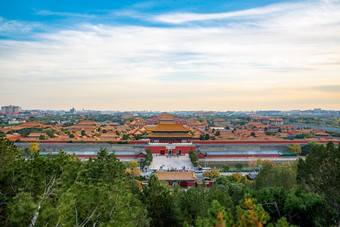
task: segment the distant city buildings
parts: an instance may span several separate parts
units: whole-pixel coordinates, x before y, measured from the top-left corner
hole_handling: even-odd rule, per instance
[[[18,106],[8,105],[10,106],[2,106],[1,108],[1,112],[6,114],[11,113],[18,113],[22,111],[22,108]]]

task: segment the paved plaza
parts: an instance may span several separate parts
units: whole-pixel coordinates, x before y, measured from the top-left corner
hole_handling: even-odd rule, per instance
[[[188,155],[176,156],[169,157],[165,156],[155,156],[154,154],[153,159],[153,160],[149,168],[151,170],[166,170],[164,171],[170,170],[193,170],[194,168]]]

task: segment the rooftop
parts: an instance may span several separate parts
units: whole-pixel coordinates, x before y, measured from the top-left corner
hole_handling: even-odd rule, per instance
[[[162,172],[158,171],[157,174],[159,180],[172,181],[193,181],[197,180],[197,178],[193,171],[187,172]]]
[[[151,130],[154,132],[172,132],[170,131],[177,132],[189,132],[189,130],[181,124],[160,124],[162,123],[158,124],[154,129]]]

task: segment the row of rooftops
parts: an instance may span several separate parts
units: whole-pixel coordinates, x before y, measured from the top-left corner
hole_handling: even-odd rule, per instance
[[[235,129],[232,125],[230,130],[225,130],[224,127],[215,128],[215,132],[212,131],[213,127],[209,127],[206,132],[206,122],[201,122],[196,118],[185,120],[186,126],[180,123],[178,119],[169,114],[161,114],[156,120],[161,122],[156,126],[145,125],[147,121],[136,117],[134,120],[123,125],[113,122],[106,122],[107,124],[98,123],[92,120],[84,120],[75,125],[67,127],[62,127],[62,125],[44,125],[37,122],[26,122],[20,125],[2,129],[6,133],[11,130],[18,130],[24,128],[30,128],[34,127],[41,128],[50,128],[55,129],[59,133],[55,135],[55,138],[50,138],[47,140],[54,140],[67,141],[71,140],[98,141],[112,141],[122,140],[123,133],[130,134],[129,138],[133,139],[140,134],[142,139],[153,138],[177,138],[175,137],[185,138],[200,139],[200,136],[209,133],[212,140],[245,140],[249,141],[264,140],[283,140],[296,134],[301,133],[308,133],[312,129],[301,129],[297,130],[296,127],[287,125],[273,126],[267,125],[260,122],[250,122],[238,129],[233,133],[231,129]],[[323,130],[313,130],[316,139],[328,139],[333,138]],[[23,140],[37,139],[41,135],[47,135],[43,133],[31,133],[28,138],[20,138]],[[62,131],[61,128],[68,129],[76,138],[71,138]],[[264,131],[264,127],[269,132],[276,132],[277,136],[266,135]],[[87,136],[82,136],[79,132],[83,130],[86,131]],[[8,134],[8,138],[15,138],[18,136]],[[216,130],[220,131],[220,135],[214,135]],[[251,132],[255,132],[256,136],[250,136]],[[215,119],[215,121],[221,121],[224,119]],[[283,131],[278,133],[280,127]],[[107,132],[101,132],[102,128]],[[279,121],[281,119],[274,119]],[[192,123],[194,125],[188,125]]]

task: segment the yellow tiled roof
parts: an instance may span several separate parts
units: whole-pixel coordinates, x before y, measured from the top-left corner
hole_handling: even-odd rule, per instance
[[[150,138],[190,138],[193,136],[187,133],[172,133],[174,134],[166,133],[153,133],[148,136]]]
[[[188,132],[190,131],[181,124],[159,124],[153,129],[151,130],[154,132],[171,132],[169,131],[176,132]]]
[[[172,181],[193,181],[197,180],[197,178],[193,171],[189,171],[191,172],[157,172],[157,175],[159,180]]]

